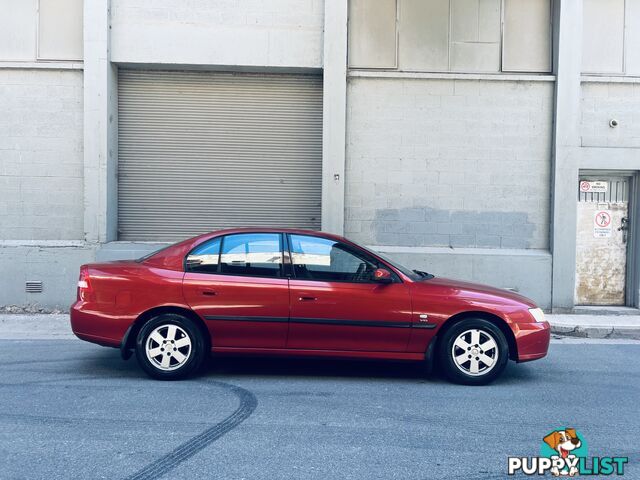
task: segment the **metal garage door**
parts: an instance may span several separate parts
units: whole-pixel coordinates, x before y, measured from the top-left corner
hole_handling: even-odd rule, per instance
[[[118,218],[119,240],[175,240],[219,228],[241,226],[274,226],[320,229],[322,122],[322,79],[316,76],[120,70],[118,86],[119,101]]]

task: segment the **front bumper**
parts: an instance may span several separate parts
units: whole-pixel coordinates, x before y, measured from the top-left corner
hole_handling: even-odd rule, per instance
[[[542,322],[538,322],[516,323],[512,325],[516,341],[518,355],[517,362],[526,362],[542,358],[546,356],[549,348],[550,340],[550,324],[546,321]]]

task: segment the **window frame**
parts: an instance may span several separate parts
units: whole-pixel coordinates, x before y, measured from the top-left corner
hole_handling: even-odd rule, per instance
[[[193,273],[207,275],[212,275],[235,276],[251,278],[288,279],[286,265],[285,244],[283,232],[253,231],[251,232],[240,232],[224,234],[212,237],[201,243],[193,247],[185,256],[183,260],[183,269],[185,273]],[[274,235],[278,237],[279,241],[279,250],[281,255],[282,261],[279,266],[278,272],[278,276],[268,275],[260,275],[233,273],[229,273],[221,271],[221,258],[226,237],[238,235],[261,235]],[[218,256],[217,272],[200,272],[189,269],[187,263],[188,258],[196,249],[216,240],[220,240],[220,244]]]
[[[288,267],[288,271],[287,276],[293,279],[327,283],[335,283],[359,285],[376,284],[381,284],[373,280],[356,282],[344,280],[328,280],[309,278],[300,278],[296,276],[293,264],[293,253],[291,247],[292,243],[291,236],[294,235],[305,237],[316,238],[324,240],[333,241],[345,248],[344,250],[363,260],[373,263],[379,268],[384,268],[390,271],[392,275],[392,283],[404,283],[400,275],[389,265],[381,259],[365,250],[360,248],[353,244],[347,243],[329,238],[319,235],[291,233],[286,233],[286,246],[287,250],[284,262]],[[374,262],[369,261],[373,258]]]

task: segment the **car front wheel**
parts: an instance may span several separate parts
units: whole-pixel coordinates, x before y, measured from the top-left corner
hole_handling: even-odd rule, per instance
[[[136,356],[140,365],[147,374],[156,379],[171,380],[183,378],[197,371],[201,366],[205,358],[205,344],[203,336],[197,326],[188,318],[175,314],[161,314],[143,325],[138,334],[136,344]]]
[[[453,382],[469,385],[483,385],[489,383],[499,376],[506,366],[509,355],[508,344],[502,331],[495,324],[483,319],[465,319],[446,331],[440,344],[439,355],[440,364],[445,375]]]

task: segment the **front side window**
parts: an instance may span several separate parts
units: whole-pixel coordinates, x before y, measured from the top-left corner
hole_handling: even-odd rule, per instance
[[[276,233],[250,233],[248,234],[237,234],[225,236],[222,241],[219,272],[225,274],[268,277],[281,277],[283,261],[281,235]]]
[[[187,256],[186,263],[186,267],[187,271],[203,273],[218,273],[221,239],[218,237],[202,244],[197,247]]]
[[[372,275],[378,265],[373,258],[368,258],[363,254],[355,251],[346,245],[329,239],[300,235],[291,235],[291,251],[293,268],[296,278],[313,280],[363,283],[372,281]]]

